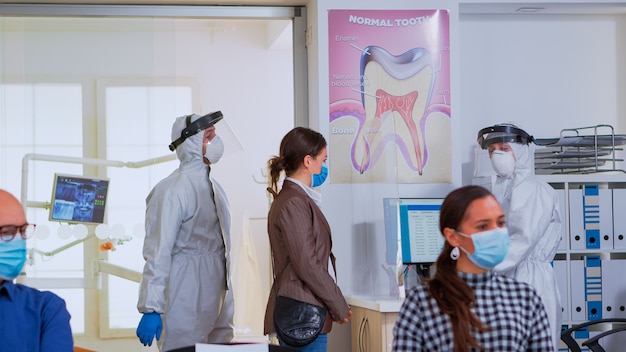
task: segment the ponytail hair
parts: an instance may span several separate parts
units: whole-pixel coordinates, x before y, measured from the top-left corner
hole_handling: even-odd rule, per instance
[[[450,317],[453,329],[454,343],[454,352],[468,352],[470,346],[481,350],[485,349],[471,335],[472,330],[486,331],[490,330],[470,311],[475,302],[475,296],[471,287],[459,277],[456,268],[456,262],[449,256],[453,248],[446,240],[442,252],[437,259],[435,275],[432,279],[427,279],[429,293],[436,301],[439,309]],[[441,207],[439,226],[442,235],[445,228],[457,229],[465,217],[467,209],[474,200],[488,197],[493,195],[486,189],[479,186],[467,186],[455,190],[448,194]]]
[[[283,170],[287,177],[291,176],[300,166],[304,161],[304,157],[308,155],[315,157],[328,145],[322,134],[309,128],[301,127],[295,127],[284,136],[280,145],[279,155],[271,157],[267,163],[269,174],[269,184],[268,191],[275,196],[278,192],[278,182]]]

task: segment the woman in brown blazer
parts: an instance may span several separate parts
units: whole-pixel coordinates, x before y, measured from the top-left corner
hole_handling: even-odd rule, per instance
[[[296,127],[286,134],[281,141],[279,155],[271,158],[268,162],[270,185],[268,189],[275,197],[268,215],[268,232],[273,258],[273,265],[275,278],[267,304],[264,325],[264,334],[274,335],[275,331],[273,320],[274,306],[277,294],[297,300],[325,307],[328,312],[322,332],[316,340],[309,344],[298,349],[301,351],[326,351],[327,343],[326,333],[331,331],[333,321],[342,324],[348,322],[352,313],[340,289],[328,271],[329,257],[335,263],[332,253],[332,242],[330,226],[320,208],[322,195],[311,188],[313,175],[322,174],[322,166],[327,157],[326,141],[321,134],[308,128]],[[278,182],[283,171],[286,177],[278,194]],[[283,341],[278,340],[283,345],[287,344]]]

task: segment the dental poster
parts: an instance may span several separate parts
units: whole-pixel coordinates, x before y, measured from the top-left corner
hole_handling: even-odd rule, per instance
[[[329,170],[331,183],[451,183],[450,51],[449,44],[449,13],[445,10],[329,10],[329,94],[330,100],[329,123]]]

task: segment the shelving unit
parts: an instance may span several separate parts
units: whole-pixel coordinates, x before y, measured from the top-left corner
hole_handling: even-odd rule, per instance
[[[626,280],[622,280],[626,267],[626,175],[622,172],[611,173],[552,175],[540,175],[539,178],[549,183],[558,192],[563,224],[563,238],[554,262],[554,266],[560,290],[563,309],[562,326],[569,327],[585,321],[606,318],[626,318]],[[626,343],[626,334],[616,334],[606,338],[603,344],[608,351],[617,350]],[[612,325],[603,325],[592,331],[584,331],[579,334],[581,341],[612,328]],[[558,351],[568,351],[564,347]]]
[[[536,139],[535,143],[546,148],[536,150],[535,156],[535,166],[538,174],[584,174],[604,172],[624,171],[617,168],[617,163],[625,161],[617,156],[621,153],[626,142],[626,136],[615,134],[614,129],[611,125],[601,124],[592,126],[562,129],[559,138],[550,138]]]

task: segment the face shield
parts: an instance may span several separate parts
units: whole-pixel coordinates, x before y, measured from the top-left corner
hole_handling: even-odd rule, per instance
[[[473,183],[482,185],[489,189],[496,175],[496,173],[492,165],[489,150],[500,149],[510,149],[515,152],[515,157],[519,158],[519,154],[518,150],[534,141],[534,138],[523,130],[511,124],[500,124],[481,129],[478,133],[477,138],[478,145],[476,145],[475,152]],[[503,143],[508,145],[502,146]]]
[[[511,124],[503,124],[487,127],[482,129],[478,132],[477,141],[481,149],[486,149],[490,146],[497,143],[517,143],[526,145],[534,141],[534,138],[523,130]]]
[[[191,121],[193,115],[186,115],[186,126],[181,133],[181,136],[170,144],[169,147],[170,151],[173,151],[189,137],[214,125],[218,122],[223,119],[223,115],[220,111],[216,111],[203,116],[192,122]]]
[[[185,121],[186,126],[182,131],[180,137],[175,140],[169,145],[169,150],[174,151],[179,146],[188,138],[213,126],[215,126],[215,135],[219,136],[224,150],[223,154],[228,155],[243,150],[243,147],[236,135],[224,117],[221,111],[216,111],[197,118],[198,115],[194,114],[187,115]]]

